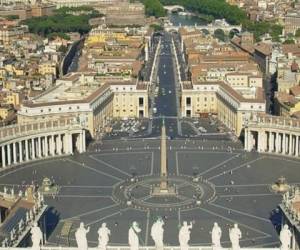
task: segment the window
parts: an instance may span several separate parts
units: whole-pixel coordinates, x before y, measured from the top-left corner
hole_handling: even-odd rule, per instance
[[[144,104],[144,98],[143,97],[139,97],[139,106],[143,106]]]
[[[41,109],[40,112],[43,112],[43,109]]]
[[[51,112],[51,109],[49,107],[48,111]]]
[[[187,97],[186,100],[186,105],[191,105],[191,97]]]
[[[59,111],[61,111],[61,108],[59,108]]]

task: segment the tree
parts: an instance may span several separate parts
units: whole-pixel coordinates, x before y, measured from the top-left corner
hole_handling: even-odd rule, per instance
[[[19,16],[17,15],[9,15],[5,17],[6,19],[10,21],[14,20],[19,19]]]
[[[159,0],[142,0],[142,1],[145,6],[146,15],[150,16],[161,17],[165,16],[166,14],[166,12],[163,6]]]
[[[150,27],[153,28],[154,32],[162,31],[163,29],[163,27],[161,25],[157,24],[151,24]]]
[[[295,44],[295,41],[292,39],[287,39],[282,43],[285,44]]]

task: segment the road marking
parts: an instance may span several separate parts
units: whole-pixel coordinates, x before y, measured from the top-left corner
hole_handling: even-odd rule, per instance
[[[98,162],[104,165],[117,171],[127,176],[131,177],[131,175],[130,175],[126,172],[125,172],[122,170],[121,170],[114,166],[110,164],[105,162],[105,161],[98,159],[93,156],[90,155],[89,157]]]
[[[61,161],[61,159],[54,159],[50,160],[44,159],[46,160],[40,160],[37,162],[31,163],[31,164],[29,163],[30,162],[24,164],[30,164],[28,165],[27,165],[16,166],[12,167],[17,169],[11,169],[11,172],[9,168],[6,170],[10,172],[8,172],[1,175],[0,176],[0,178],[5,177],[8,175],[12,174],[25,169],[31,168],[37,166],[39,167],[41,165],[47,164],[52,162]],[[4,168],[3,171],[5,171]],[[64,157],[63,159],[65,159]],[[0,173],[1,174],[1,171]]]
[[[121,213],[122,212],[126,211],[130,208],[126,208],[121,211],[116,212],[112,214],[105,216],[97,220],[95,220],[92,222],[86,224],[86,226],[89,226],[97,223],[103,220],[113,216]]]
[[[60,185],[61,188],[84,188],[82,189],[87,188],[87,189],[90,188],[96,188],[94,189],[102,188],[106,188],[110,189],[114,187],[110,186],[88,186],[72,185]],[[2,185],[1,183],[0,185]]]
[[[130,154],[147,154],[151,153],[149,151],[141,152],[132,152],[128,151],[130,152],[119,152],[105,153],[97,152],[95,153],[99,153],[94,155],[110,155],[114,154],[112,155],[119,154],[127,154],[125,155]],[[136,149],[140,150],[141,149],[145,150],[145,148],[136,148]],[[119,150],[126,150],[126,148],[122,149]],[[135,148],[131,148],[134,149],[135,149]],[[149,148],[150,150],[150,147]]]
[[[148,210],[147,215],[146,229],[145,236],[145,245],[147,246],[148,245],[149,231],[150,217],[150,210]]]
[[[176,173],[178,177],[179,174],[179,168],[178,157],[178,153],[177,150],[175,155],[176,159]]]
[[[254,195],[254,197],[258,196],[256,197],[263,196],[279,196],[282,194],[268,193],[259,193],[257,194],[241,194],[225,195],[218,195],[218,197],[224,197],[222,198],[231,197],[253,197]]]
[[[152,152],[151,155],[151,168],[150,175],[153,175],[154,167],[154,152]]]
[[[260,157],[256,159],[249,161],[238,166],[234,168],[227,170],[227,172],[229,171],[233,171],[244,167],[257,161],[263,159],[267,157],[262,156],[264,157]],[[207,180],[211,180],[218,177],[223,175],[223,173],[220,173],[220,174],[213,176],[207,179]]]
[[[76,215],[77,216],[73,216],[62,220],[60,221],[63,222],[67,220],[78,218],[88,215],[98,212],[102,211],[103,210],[115,207],[119,205],[120,204],[112,204],[114,205],[107,206],[99,209],[91,210],[91,211]]]
[[[268,238],[272,237],[270,236],[257,236],[259,237],[249,238],[243,238],[238,241],[240,242],[244,242],[256,240]],[[201,242],[199,243],[194,243],[188,244],[194,247],[205,246],[209,247],[211,246],[211,242],[204,242],[206,243]],[[222,241],[219,243],[224,244],[231,243],[231,241],[227,240],[229,241]],[[251,245],[251,247],[250,246],[248,247],[244,247],[247,248],[252,248],[255,247]]]
[[[280,241],[274,241],[276,242],[272,242],[261,244],[251,246],[251,248],[255,248],[267,246],[272,245],[279,245],[280,243]]]
[[[218,185],[217,187],[217,185],[214,187],[218,188],[233,187],[252,187],[265,186],[269,186],[272,184],[237,184],[233,185],[229,184],[227,185]]]
[[[111,200],[111,196],[107,195],[101,195],[103,196],[99,195],[55,195],[55,197],[59,197],[72,198],[110,198]]]
[[[199,209],[208,213],[214,215],[223,219],[229,221],[233,223],[238,223],[240,225],[244,226],[244,227],[256,232],[264,235],[265,236],[271,237],[272,236],[264,232],[247,225],[241,223],[237,221],[231,219],[227,217],[223,216],[219,214],[203,208],[201,207],[199,207]]]
[[[210,171],[215,169],[221,166],[235,158],[237,158],[237,156],[241,155],[239,154],[234,154],[234,156],[230,157],[230,158],[223,161],[224,162],[219,163],[216,165],[215,165],[208,169],[198,174],[198,176],[203,175],[208,172],[210,172]]]
[[[85,164],[84,167],[81,163],[71,160],[72,159],[67,159],[67,161],[72,162],[70,163],[76,164],[80,166],[85,169],[88,169],[97,173],[103,175],[107,176],[119,181],[123,181],[123,179],[117,177],[104,172],[93,168]]]
[[[290,159],[282,158],[279,157],[266,155],[266,158],[274,159],[279,160],[281,160],[294,163],[299,164],[299,161],[294,160]]]
[[[254,219],[262,220],[262,221],[270,223],[270,220],[266,219],[262,217],[260,217],[244,212],[230,208],[224,206],[218,205],[214,203],[210,203],[211,206],[217,207],[228,211],[229,210],[234,212],[237,213],[248,216],[249,217],[256,218]]]

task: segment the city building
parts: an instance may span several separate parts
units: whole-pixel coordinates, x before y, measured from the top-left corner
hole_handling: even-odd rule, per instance
[[[121,2],[121,3],[113,5],[107,7],[105,12],[106,18],[105,16],[105,21],[107,25],[114,25],[123,26],[138,25],[142,26],[144,25],[146,20],[145,15],[145,8],[143,4],[141,3],[135,3]]]
[[[292,33],[290,34],[295,34],[296,32],[300,27],[300,12],[297,10],[292,10],[294,11],[290,11],[285,15],[284,20],[284,30],[286,34]]]
[[[238,136],[241,136],[244,127],[253,112],[265,113],[265,101],[263,92],[261,88],[250,88],[238,90],[234,89],[224,82],[205,82],[197,83],[183,82],[181,104],[181,115],[184,117],[206,117],[210,114],[216,114],[219,120]]]
[[[138,81],[129,81],[120,79],[108,78],[102,78],[94,73],[85,74],[83,73],[71,73],[56,81],[54,87],[29,101],[23,103],[18,113],[18,123],[21,124],[31,123],[38,119],[42,121],[50,120],[54,120],[62,118],[71,118],[75,120],[79,120],[83,127],[87,129],[93,137],[98,132],[103,132],[108,125],[112,118],[144,117],[148,117],[148,85]]]

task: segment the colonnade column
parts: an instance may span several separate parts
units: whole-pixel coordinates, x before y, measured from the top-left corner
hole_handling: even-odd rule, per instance
[[[68,134],[68,143],[67,141],[68,145],[69,153],[72,154],[73,154],[73,145],[72,134]]]
[[[18,163],[17,159],[16,142],[14,142],[13,145],[13,163],[16,164]]]
[[[50,140],[50,155],[53,156],[55,155],[55,144],[54,135],[51,135]]]
[[[280,152],[281,144],[280,136],[279,132],[276,132],[276,144],[275,148],[276,146],[275,152],[278,153]]]
[[[62,154],[62,136],[63,135],[59,134],[58,135],[56,138],[56,144],[57,154],[60,155]]]
[[[23,162],[23,152],[22,141],[20,141],[19,144],[19,161],[20,163]]]
[[[268,152],[272,152],[273,148],[272,147],[272,132],[269,132],[268,143]]]
[[[299,156],[299,137],[300,136],[296,135],[295,140],[295,156]]]
[[[6,145],[7,147],[7,160],[9,167],[11,164],[11,145],[10,144]]]
[[[31,140],[31,159],[35,159],[36,157],[35,158],[36,154],[35,141],[35,140],[33,137]]]
[[[1,148],[2,154],[2,167],[6,167],[6,157],[5,150],[5,146],[4,144]]]
[[[245,128],[244,133],[244,148],[246,151],[250,151],[249,148],[249,132],[247,128]]]
[[[84,129],[82,132],[82,152],[85,152],[86,150],[86,132]]]
[[[291,133],[289,136],[289,151],[288,149],[289,155],[291,155],[293,154],[293,136]]]
[[[42,142],[41,137],[38,137],[38,157],[41,158],[42,158],[42,143],[41,145]]]
[[[48,154],[48,139],[46,135],[44,138],[44,148],[45,152],[44,156],[46,156],[47,158]]]
[[[286,152],[286,136],[284,132],[282,135],[282,154],[285,154]]]
[[[28,161],[29,159],[29,152],[28,149],[29,151],[28,144],[28,140],[25,140],[25,160]]]

